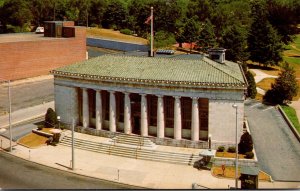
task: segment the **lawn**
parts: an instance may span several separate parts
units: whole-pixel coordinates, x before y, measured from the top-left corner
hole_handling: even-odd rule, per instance
[[[136,43],[143,44],[147,44],[148,42],[148,40],[138,37],[136,37],[131,35],[127,35],[123,34],[118,31],[115,31],[111,29],[104,29],[98,28],[92,27],[94,28],[89,27],[88,29],[87,27],[87,36],[89,37],[93,36],[94,37],[100,37],[114,40],[118,40],[123,41]]]
[[[297,117],[295,109],[289,106],[281,105],[282,108],[289,119],[293,124],[296,129],[297,129],[298,133],[300,133],[300,126],[299,121]]]
[[[215,176],[220,177],[231,178],[235,178],[235,167],[233,166],[226,166],[225,169],[224,174],[223,176],[223,171],[221,166],[214,166],[212,169],[212,174]],[[271,177],[267,174],[262,171],[260,171],[259,174],[259,180],[267,181],[271,181]],[[238,171],[238,176],[242,175],[240,173],[240,167]]]
[[[270,89],[271,89],[271,84],[274,83],[275,83],[275,78],[264,78],[264,79],[257,83],[256,86],[266,91]]]
[[[48,139],[49,138],[39,135],[38,135],[34,133],[31,133],[23,137],[18,140],[18,143],[29,148],[36,148],[42,145],[46,144],[46,142]],[[51,133],[50,130],[54,128],[43,128],[43,132]]]

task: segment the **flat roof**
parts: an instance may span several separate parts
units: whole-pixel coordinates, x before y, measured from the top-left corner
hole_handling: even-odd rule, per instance
[[[226,61],[225,64],[218,63],[205,57],[201,59],[168,58],[156,57],[144,57],[120,55],[104,55],[81,62],[70,65],[51,71],[55,76],[62,76],[74,78],[89,79],[107,81],[133,83],[144,83],[162,85],[166,85],[202,87],[220,87],[224,88],[233,87],[245,89],[246,85],[241,69],[237,63]]]
[[[16,42],[33,41],[53,40],[56,39],[68,39],[66,38],[62,38],[48,37],[44,37],[44,34],[36,34],[33,32],[29,32],[27,33],[14,33],[4,34],[0,34],[0,43]]]

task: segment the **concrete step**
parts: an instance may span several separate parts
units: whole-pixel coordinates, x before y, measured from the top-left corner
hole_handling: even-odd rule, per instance
[[[141,149],[138,147],[128,147],[120,145],[116,145],[91,141],[78,139],[74,138],[75,143],[74,144],[75,148],[100,153],[118,156],[145,160],[156,161],[178,164],[189,165],[193,164],[193,161],[196,160],[193,155],[187,154],[170,152],[160,151],[153,150]],[[72,142],[71,137],[65,136],[60,143],[61,144],[67,146],[71,146]]]

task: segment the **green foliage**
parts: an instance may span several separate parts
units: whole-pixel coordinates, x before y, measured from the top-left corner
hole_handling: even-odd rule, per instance
[[[267,102],[275,104],[284,104],[289,102],[293,99],[292,98],[296,96],[299,88],[296,78],[295,71],[292,67],[291,68],[287,62],[283,66],[283,70],[275,80],[275,83],[271,85],[271,89],[267,91],[263,99],[266,103]]]
[[[176,41],[174,35],[170,33],[163,31],[159,31],[155,33],[154,40],[154,44],[155,44],[157,48],[162,48],[170,46],[176,43]]]
[[[121,28],[120,33],[128,35],[132,35],[133,34],[131,30],[129,29],[122,29]]]
[[[232,146],[230,146],[227,150],[227,152],[231,153],[235,153],[236,151],[236,147]]]
[[[244,61],[248,60],[249,54],[247,51],[247,32],[246,28],[239,25],[234,24],[227,28],[226,29],[222,37],[222,39],[220,43],[220,46],[226,49],[226,59],[229,60],[236,62],[239,61]]]
[[[214,26],[212,24],[209,19],[206,19],[204,25],[199,34],[198,38],[197,45],[200,46],[203,51],[207,51],[210,48],[212,48],[216,46],[217,45],[216,38],[214,30]]]
[[[248,159],[253,159],[254,157],[254,153],[251,151],[245,153],[245,158]]]
[[[223,146],[219,146],[217,150],[217,152],[224,152],[225,151],[225,147]]]
[[[49,108],[48,107],[47,112],[45,116],[45,127],[56,127],[54,126],[58,123],[57,118],[56,112],[51,108]]]
[[[40,124],[37,129],[40,130],[44,129],[43,128],[42,124],[41,126]]]
[[[261,63],[267,66],[270,65],[278,65],[282,58],[281,54],[282,50],[282,45],[279,37],[276,30],[272,26],[268,20],[267,15],[266,4],[261,0],[259,1],[253,1],[252,8],[253,23],[252,23],[248,38],[248,49],[250,53],[250,60]]]
[[[247,92],[247,97],[249,97],[253,99],[255,98],[257,93],[255,80],[252,73],[249,71],[247,71],[245,75],[248,83]]]
[[[102,26],[105,28],[121,29],[126,27],[126,19],[128,15],[128,13],[124,3],[120,0],[111,0],[107,7],[106,11],[104,13],[103,17]]]
[[[253,150],[253,141],[251,135],[247,132],[246,132],[241,136],[240,143],[238,145],[238,153],[240,154],[244,154]]]
[[[195,42],[197,39],[199,34],[199,30],[200,30],[198,22],[196,21],[196,17],[194,17],[192,18],[187,20],[186,24],[184,26],[183,33],[182,31],[182,36],[184,41],[190,43]]]
[[[291,121],[298,132],[299,134],[300,132],[300,126],[299,122],[295,109],[289,106],[283,105],[281,105],[281,107],[289,119]]]

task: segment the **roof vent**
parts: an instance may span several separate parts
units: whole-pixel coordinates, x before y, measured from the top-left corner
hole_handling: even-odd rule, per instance
[[[215,61],[219,62],[220,63],[225,63],[225,53],[226,49],[222,48],[212,48],[214,49],[210,49],[208,50],[210,58]]]

